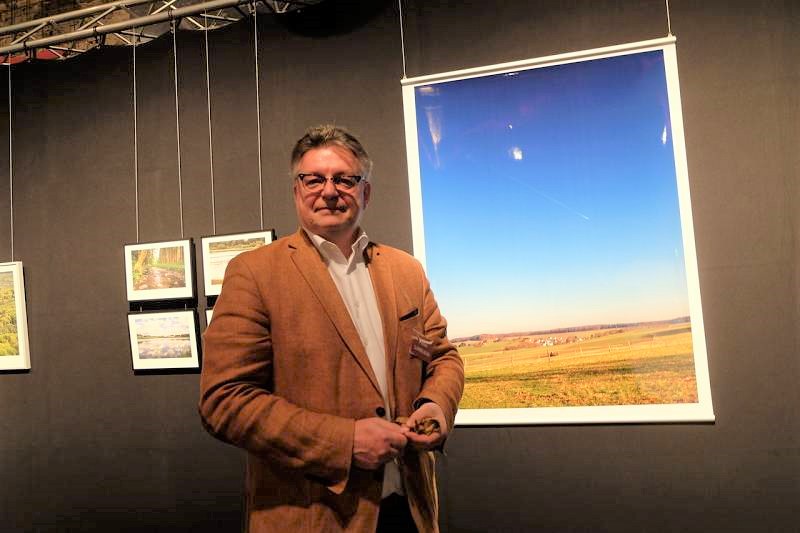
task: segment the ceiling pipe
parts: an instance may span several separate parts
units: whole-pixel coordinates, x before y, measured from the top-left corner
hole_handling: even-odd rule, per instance
[[[158,14],[145,16],[116,23],[98,26],[83,30],[37,39],[0,47],[0,54],[6,54],[46,47],[67,42],[76,41],[113,33],[133,28],[147,26],[202,13],[208,11],[218,10],[253,2],[253,0],[214,0],[172,10],[167,10]],[[140,4],[144,2],[137,0]]]
[[[5,35],[22,31],[39,26],[44,26],[61,22],[80,18],[109,9],[124,8],[149,3],[153,3],[153,0],[121,0],[119,1],[93,6],[56,15],[23,22],[0,28],[0,35]]]

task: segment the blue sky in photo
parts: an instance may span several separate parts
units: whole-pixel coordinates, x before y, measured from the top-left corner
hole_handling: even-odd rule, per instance
[[[180,314],[182,315],[162,316],[149,316],[145,315],[135,318],[135,322],[137,327],[137,334],[141,336],[161,336],[190,335],[190,331],[194,326],[192,316],[188,314]]]
[[[689,314],[676,180],[663,53],[659,50],[415,87],[427,271],[441,308],[448,320],[451,337],[545,329],[592,324],[670,319]]]

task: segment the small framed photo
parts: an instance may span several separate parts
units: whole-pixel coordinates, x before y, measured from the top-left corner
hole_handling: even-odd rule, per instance
[[[192,239],[174,241],[126,245],[124,250],[126,275],[127,297],[129,302],[178,299],[190,299],[194,297],[194,285]]]
[[[21,262],[0,263],[0,370],[27,370],[31,368],[30,361],[23,275],[23,267]]]
[[[206,297],[220,294],[226,268],[229,262],[236,256],[243,252],[255,249],[271,243],[276,238],[274,229],[254,232],[203,237],[201,240],[203,263],[204,284]]]
[[[198,329],[195,310],[176,311],[135,313],[129,313],[128,318],[133,370],[186,369],[199,369]]]

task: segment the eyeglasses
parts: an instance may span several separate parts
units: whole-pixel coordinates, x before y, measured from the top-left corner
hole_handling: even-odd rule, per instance
[[[336,175],[329,177],[315,173],[298,173],[297,178],[308,192],[318,192],[322,190],[329,179],[338,191],[352,191],[364,177],[357,175]]]

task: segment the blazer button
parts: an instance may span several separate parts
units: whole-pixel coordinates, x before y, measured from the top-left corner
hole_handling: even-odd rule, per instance
[[[378,406],[375,411],[376,415],[380,417],[384,417],[386,415],[386,411],[384,407],[382,406]]]

